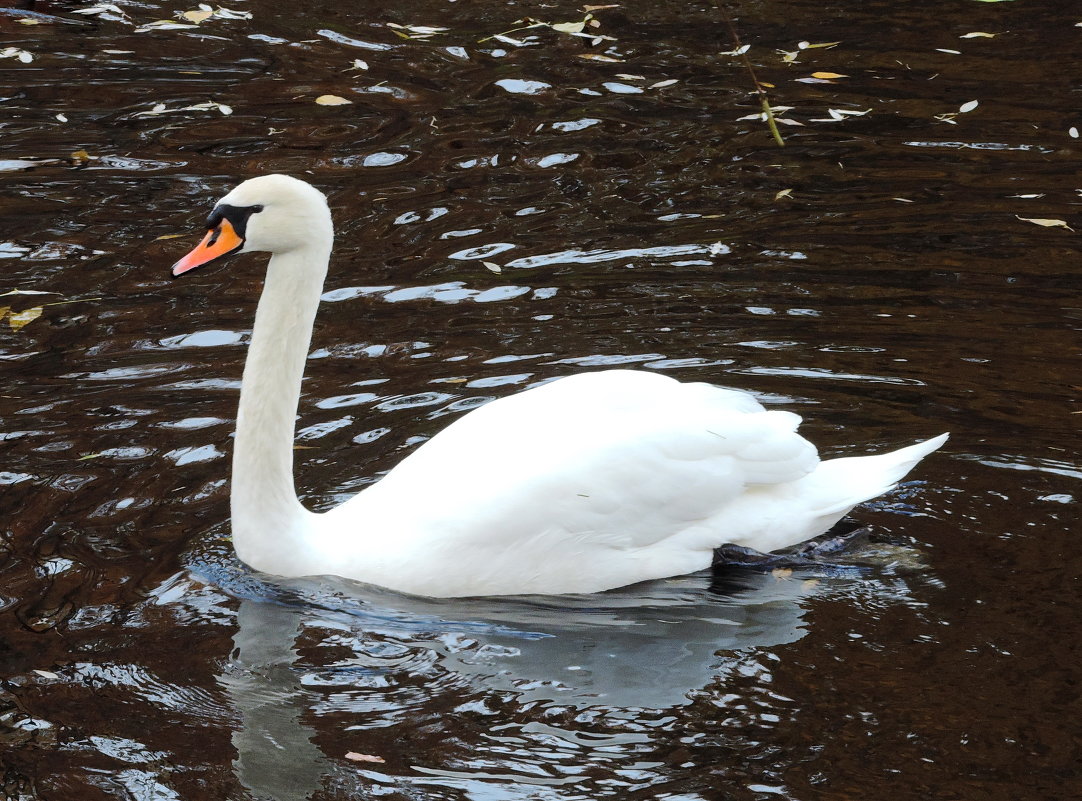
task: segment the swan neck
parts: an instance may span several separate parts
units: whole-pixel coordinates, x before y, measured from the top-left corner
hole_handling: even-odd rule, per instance
[[[237,553],[246,563],[273,573],[280,558],[295,562],[298,557],[297,537],[303,535],[310,514],[296,497],[293,473],[293,451],[295,426],[304,369],[330,252],[329,241],[272,255],[257,310],[243,375],[233,459],[233,484],[231,494],[233,540]]]

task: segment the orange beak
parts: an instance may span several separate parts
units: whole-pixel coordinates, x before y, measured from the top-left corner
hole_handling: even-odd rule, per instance
[[[209,231],[201,242],[189,253],[173,265],[171,269],[172,276],[176,277],[238,249],[244,244],[244,240],[238,235],[228,219],[222,219],[217,227]]]

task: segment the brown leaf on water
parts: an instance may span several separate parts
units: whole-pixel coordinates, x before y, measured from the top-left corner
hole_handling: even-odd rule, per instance
[[[1073,231],[1066,221],[1058,219],[1040,218],[1026,218],[1016,215],[1017,219],[1035,224],[1044,227],[1058,227]]]
[[[344,758],[354,761],[360,762],[385,763],[385,759],[377,755],[365,754],[357,752],[347,752]]]
[[[623,63],[623,59],[611,57],[603,54],[587,53],[579,54],[577,57],[581,59],[610,63]]]
[[[8,322],[12,329],[17,331],[42,315],[43,306],[37,306],[17,313],[9,312],[8,317]]]
[[[325,94],[318,97],[314,100],[317,104],[331,106],[352,104],[352,101],[336,95]]]

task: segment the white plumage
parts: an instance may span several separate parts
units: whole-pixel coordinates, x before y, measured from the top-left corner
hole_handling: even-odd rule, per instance
[[[946,434],[884,455],[819,461],[815,447],[795,432],[801,418],[789,412],[765,409],[748,394],[643,371],[615,370],[574,375],[490,403],[465,414],[406,458],[381,480],[327,513],[310,513],[297,502],[292,481],[292,441],[301,377],[331,247],[330,217],[324,197],[307,183],[273,174],[246,181],[224,198],[218,208],[241,222],[241,251],[270,250],[272,256],[244,373],[234,458],[232,500],[234,543],[239,556],[253,568],[286,576],[333,574],[416,594],[439,596],[591,592],[707,568],[715,547],[728,542],[770,552],[821,534],[857,504],[890,489],[924,456],[943,445]],[[173,269],[176,275],[223,254],[207,246],[212,234]]]

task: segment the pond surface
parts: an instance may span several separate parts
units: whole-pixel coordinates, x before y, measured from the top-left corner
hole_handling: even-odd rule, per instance
[[[525,27],[524,16],[550,23],[584,22],[579,5],[427,0],[406,4],[234,1],[211,17],[191,3],[117,2],[99,7],[36,3],[37,17],[1,13],[0,292],[1,335],[0,786],[10,799],[672,799],[1043,799],[1071,797],[1080,780],[1079,687],[1079,328],[1080,78],[1081,11],[1075,3],[740,2],[726,5],[778,115],[785,148],[772,140],[726,22],[713,4],[634,0],[594,10],[585,26]],[[239,179],[270,171],[293,172],[327,191],[338,225],[337,248],[314,338],[298,425],[298,487],[309,506],[323,509],[363,487],[464,410],[554,376],[620,364],[741,388],[806,417],[805,432],[828,455],[869,453],[951,430],[952,439],[895,492],[853,512],[878,535],[855,559],[866,567],[817,575],[699,574],[594,596],[436,602],[328,580],[280,581],[247,572],[228,547],[228,464],[237,390],[263,264],[252,255],[172,283],[166,269],[197,240],[207,210]]]

